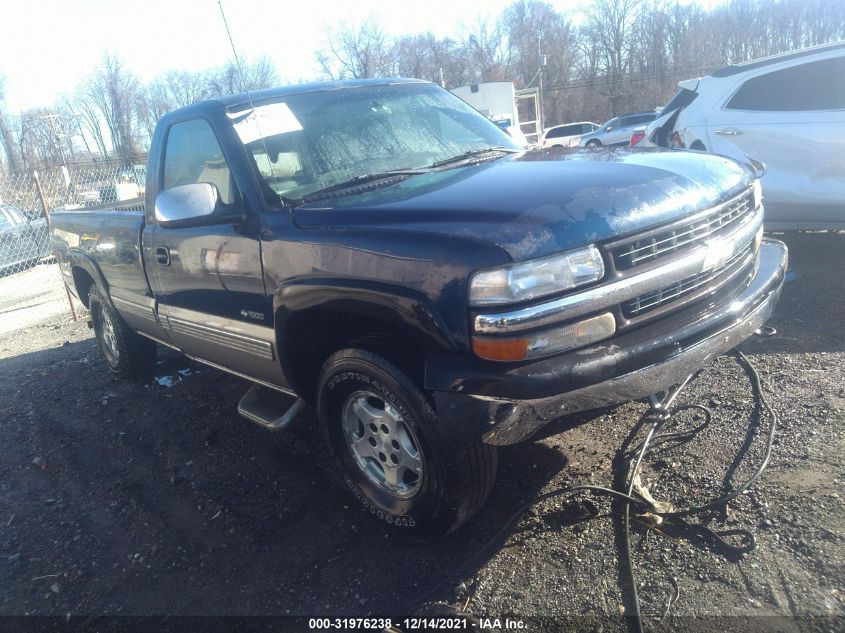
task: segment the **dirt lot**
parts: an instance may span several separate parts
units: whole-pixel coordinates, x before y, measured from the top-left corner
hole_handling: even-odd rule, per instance
[[[394,614],[446,578],[435,599],[483,617],[522,616],[531,631],[598,628],[590,613],[613,618],[602,630],[625,629],[618,616],[627,599],[618,559],[619,525],[606,498],[590,498],[600,516],[585,517],[585,505],[555,498],[538,504],[493,548],[461,576],[449,576],[525,502],[544,490],[576,483],[611,484],[614,455],[645,406],[639,402],[559,421],[529,443],[501,450],[497,489],[481,515],[457,535],[435,543],[410,543],[371,521],[333,474],[310,413],[303,415],[292,430],[275,436],[239,418],[234,409],[245,382],[167,352],[160,353],[159,381],[119,383],[111,377],[84,322],[75,323],[62,314],[0,337],[0,615],[146,615],[150,614],[339,615]],[[748,528],[757,536],[757,550],[738,558],[725,557],[705,539],[662,535],[634,526],[635,561],[647,628],[653,631],[677,585],[677,599],[659,629],[768,630],[843,630],[845,626],[845,334],[845,235],[791,236],[791,273],[775,318],[776,338],[750,340],[742,347],[760,371],[767,394],[781,418],[771,465],[755,488],[710,523],[712,528]],[[655,495],[684,505],[703,500],[747,475],[762,455],[769,418],[757,418],[747,375],[732,357],[719,358],[680,398],[683,403],[704,403],[716,412],[711,426],[686,446],[654,453],[644,474]]]

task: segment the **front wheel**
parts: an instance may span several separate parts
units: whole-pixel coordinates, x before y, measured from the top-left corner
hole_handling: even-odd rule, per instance
[[[586,142],[586,147],[591,148],[597,148],[601,146],[601,142],[599,140],[595,139],[590,139],[590,140]]]
[[[424,394],[407,375],[386,359],[364,348],[351,347],[333,354],[325,363],[321,373],[318,397],[318,413],[332,454],[345,482],[357,499],[377,518],[393,526],[424,536],[438,536],[452,532],[469,520],[484,504],[494,483],[496,468],[496,448],[480,443],[445,441],[438,433],[437,416]]]

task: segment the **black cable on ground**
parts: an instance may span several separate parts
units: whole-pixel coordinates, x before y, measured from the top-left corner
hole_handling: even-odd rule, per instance
[[[742,484],[731,491],[705,504],[694,506],[681,510],[662,513],[656,512],[654,513],[664,517],[682,517],[700,513],[723,506],[734,499],[754,485],[767,466],[771,457],[775,435],[779,421],[778,417],[768,402],[763,391],[760,376],[756,369],[741,351],[736,351],[735,355],[745,367],[749,375],[755,396],[771,419],[771,424],[768,436],[764,458],[748,479]]]
[[[709,425],[713,413],[707,407],[700,405],[688,405],[672,408],[673,402],[695,375],[689,376],[667,394],[663,401],[655,404],[641,417],[630,438],[636,436],[638,430],[648,425],[646,437],[623,463],[629,466],[633,458],[633,466],[623,478],[628,482],[626,492],[595,485],[579,485],[557,488],[539,495],[523,505],[510,516],[497,532],[446,577],[425,593],[411,601],[402,612],[410,612],[436,595],[453,579],[461,575],[491,549],[526,512],[537,503],[551,498],[583,492],[603,494],[624,501],[624,552],[633,606],[632,622],[638,633],[644,632],[630,539],[630,509],[632,505],[661,518],[674,527],[712,539],[728,554],[739,555],[753,550],[756,544],[753,534],[743,529],[716,531],[702,525],[689,523],[682,518],[724,506],[754,485],[768,464],[779,419],[767,400],[757,370],[742,352],[736,350],[735,355],[748,374],[755,397],[771,420],[764,458],[745,482],[710,502],[678,510],[660,512],[648,501],[634,496],[634,480],[649,448],[671,440],[689,439]],[[699,410],[704,416],[704,421],[692,429],[661,433],[657,432],[676,415],[685,410]],[[742,536],[744,543],[738,546],[725,541],[726,536]],[[665,619],[672,601],[660,621]]]

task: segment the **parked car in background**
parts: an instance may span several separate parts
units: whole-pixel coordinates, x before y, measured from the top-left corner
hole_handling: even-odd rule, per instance
[[[136,199],[143,196],[146,183],[146,165],[131,165],[120,169],[117,173],[114,182],[107,184],[100,188],[98,201],[92,204],[110,203]]]
[[[45,219],[29,219],[25,213],[16,207],[6,204],[0,204],[0,274],[4,274],[34,265],[41,258],[49,255],[53,252]]]
[[[745,161],[756,160],[766,165],[762,185],[766,203],[766,228],[771,230],[818,229],[845,229],[845,41],[757,60],[724,68],[706,77],[680,82],[680,89],[647,130],[643,145],[697,149]]]
[[[599,128],[599,125],[591,122],[576,122],[549,127],[544,131],[539,147],[577,147],[580,139],[582,135],[593,132]]]
[[[657,117],[657,112],[643,112],[641,113],[624,115],[612,118],[595,131],[582,136],[579,141],[579,145],[583,147],[599,147],[605,145],[625,145],[629,144],[632,133],[635,128],[651,122]]]

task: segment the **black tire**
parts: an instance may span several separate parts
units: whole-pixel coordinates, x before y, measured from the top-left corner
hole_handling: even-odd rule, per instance
[[[705,146],[702,141],[696,140],[691,144],[690,149],[700,151],[707,151]]]
[[[97,342],[104,359],[111,370],[122,377],[137,377],[151,374],[156,362],[156,343],[132,331],[96,285],[92,285],[89,292],[89,309]]]
[[[595,139],[591,139],[586,142],[585,146],[588,148],[597,148],[601,146],[602,144],[599,140]]]
[[[318,413],[333,459],[347,485],[355,496],[374,517],[407,533],[424,537],[440,536],[453,532],[470,519],[484,505],[494,484],[497,463],[495,447],[482,444],[447,441],[439,436],[436,414],[426,396],[403,371],[383,357],[361,346],[354,346],[334,353],[325,363],[320,374],[318,394]],[[381,401],[381,412],[389,410],[398,415],[418,449],[422,472],[417,479],[401,483],[413,489],[411,496],[399,497],[374,480],[354,453],[343,415],[349,404],[363,394],[372,394],[374,398],[366,397],[367,403]],[[376,468],[388,472],[373,456],[370,461]],[[384,452],[391,450],[387,442],[391,435],[384,435]],[[397,456],[401,448],[393,441]],[[375,441],[375,433],[375,429],[368,440]],[[381,444],[372,451],[383,450]],[[386,463],[383,453],[379,457]]]

